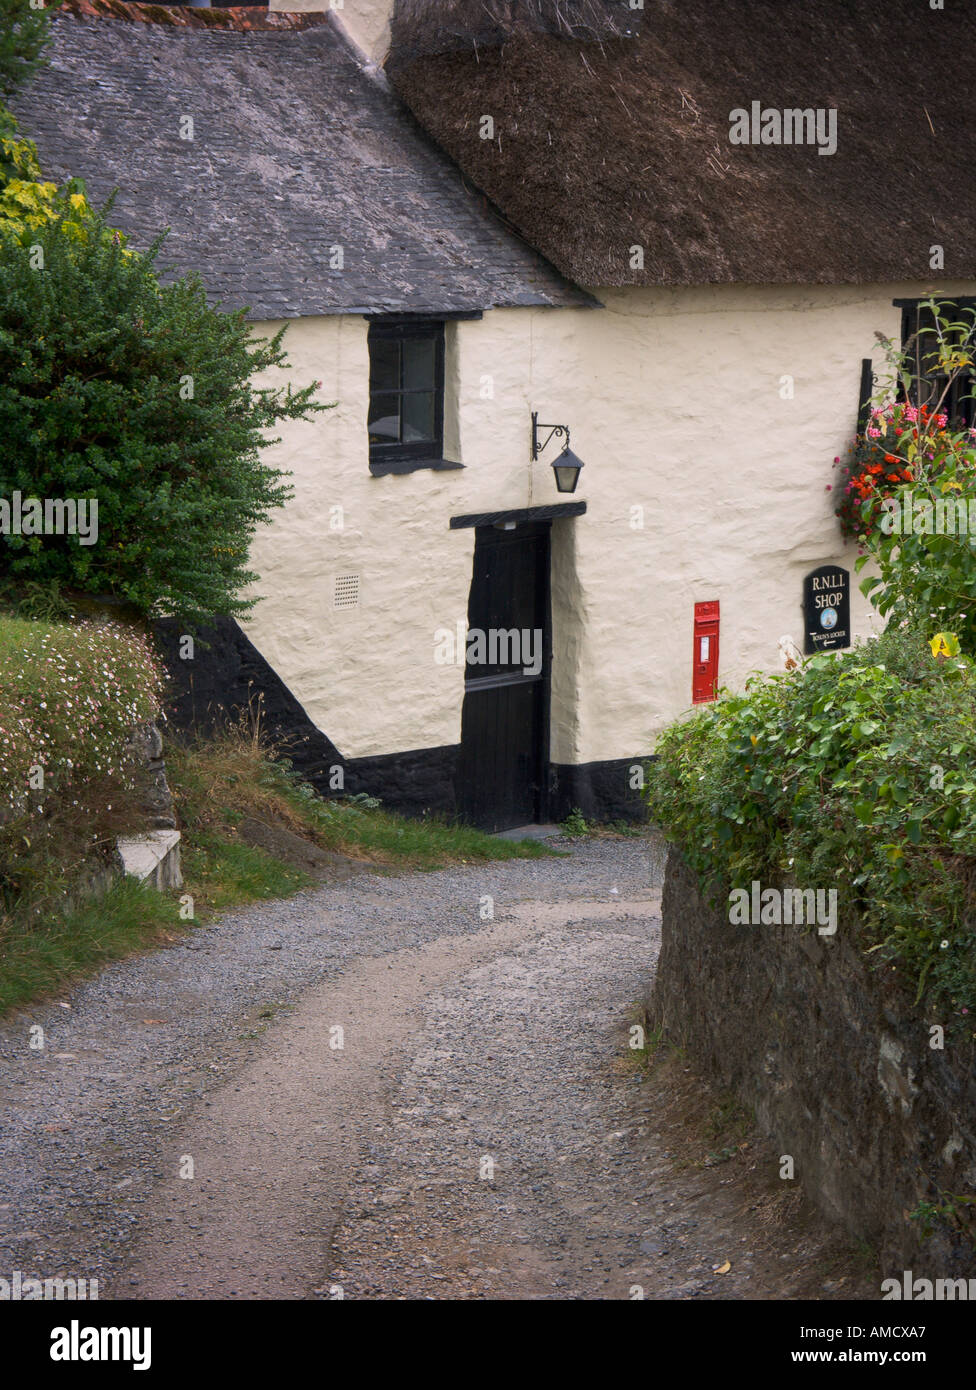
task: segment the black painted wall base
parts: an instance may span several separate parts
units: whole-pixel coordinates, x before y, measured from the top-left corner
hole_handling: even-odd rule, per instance
[[[338,750],[308,717],[302,706],[233,619],[221,618],[193,633],[193,658],[181,657],[181,641],[185,630],[172,619],[159,620],[154,626],[154,636],[171,682],[166,711],[169,724],[182,733],[207,735],[220,727],[237,721],[243,711],[260,709],[262,725],[271,740],[311,784],[324,791],[333,768],[344,764]]]
[[[159,620],[154,628],[157,645],[170,678],[170,692],[166,708],[169,725],[184,734],[206,735],[239,719],[243,711],[260,706],[262,725],[271,741],[315,789],[325,796],[364,793],[380,798],[386,807],[414,817],[435,812],[451,816],[455,813],[455,774],[458,749],[455,745],[348,760],[309,718],[303,707],[233,619],[222,618],[195,633],[192,659],[180,656],[183,628],[173,620]]]
[[[550,764],[550,818],[559,823],[578,807],[585,820],[598,823],[619,819],[633,824],[646,821],[646,809],[639,788],[631,788],[634,769],[646,765],[647,756],[604,761],[580,765]]]
[[[365,792],[380,798],[385,808],[417,818],[434,813],[452,818],[457,814],[455,779],[459,745],[444,746],[348,760],[346,764],[347,792]]]
[[[460,745],[449,745],[348,760],[309,718],[303,707],[233,619],[222,618],[194,634],[194,654],[191,660],[179,655],[183,630],[174,620],[159,620],[153,630],[171,682],[167,713],[170,726],[186,734],[206,734],[239,718],[242,712],[260,705],[263,728],[304,779],[325,797],[363,793],[378,797],[386,808],[415,817],[435,813],[451,817],[457,814],[456,778]],[[629,787],[633,767],[645,760],[639,757],[577,766],[550,765],[549,819],[560,821],[578,806],[585,819],[597,822],[620,819],[635,823],[646,819],[639,791]],[[340,787],[335,773],[343,772]]]

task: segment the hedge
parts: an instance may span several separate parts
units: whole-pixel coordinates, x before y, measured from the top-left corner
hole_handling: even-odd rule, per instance
[[[840,922],[855,923],[864,947],[877,964],[897,968],[935,1019],[973,1036],[976,998],[976,668],[966,657],[936,658],[921,634],[908,630],[891,630],[844,653],[820,655],[781,675],[754,677],[742,694],[727,695],[664,732],[648,771],[646,795],[652,817],[678,846],[712,897],[759,882],[836,890]]]

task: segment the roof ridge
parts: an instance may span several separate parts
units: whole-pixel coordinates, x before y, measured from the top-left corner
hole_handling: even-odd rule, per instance
[[[275,30],[296,31],[330,24],[330,13],[320,11],[302,11],[298,12],[267,10],[257,7],[200,8],[139,3],[134,0],[63,0],[56,13],[69,13],[85,19],[114,19],[163,27],[191,28],[245,32]]]

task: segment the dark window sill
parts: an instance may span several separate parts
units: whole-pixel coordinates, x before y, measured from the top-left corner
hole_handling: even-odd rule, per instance
[[[419,458],[382,461],[370,461],[369,468],[372,476],[385,476],[391,474],[405,474],[422,469],[429,469],[439,471],[454,470],[464,468],[463,464],[446,460],[442,458]]]

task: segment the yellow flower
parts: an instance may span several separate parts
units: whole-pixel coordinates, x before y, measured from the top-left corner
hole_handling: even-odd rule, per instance
[[[939,632],[929,642],[933,657],[956,657],[959,653],[959,643],[955,633]]]

